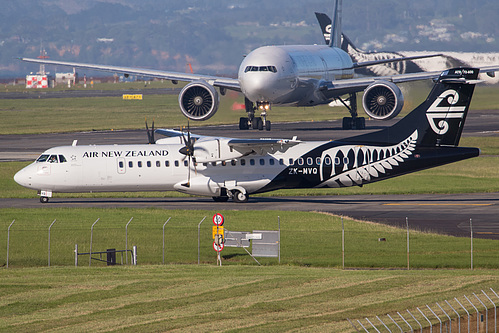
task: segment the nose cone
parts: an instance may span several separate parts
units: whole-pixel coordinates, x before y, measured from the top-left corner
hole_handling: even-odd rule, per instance
[[[243,92],[250,100],[255,101],[271,101],[274,93],[275,87],[275,75],[272,73],[246,73],[245,77],[241,85]]]
[[[15,174],[14,177],[15,182],[22,186],[26,187],[30,187],[31,183],[31,177],[28,173],[25,167],[24,169],[22,169]]]

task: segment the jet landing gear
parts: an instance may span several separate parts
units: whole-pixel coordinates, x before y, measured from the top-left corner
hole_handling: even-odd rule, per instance
[[[254,107],[253,103],[245,97],[245,106],[248,117],[240,117],[239,128],[241,130],[246,130],[250,128],[254,129],[263,130],[264,128],[269,132],[271,128],[271,121],[266,119],[267,111],[270,110],[270,103],[266,102],[257,102],[257,107]],[[255,113],[256,109],[261,111],[260,117],[255,117]]]
[[[349,101],[349,106],[342,98],[338,98],[342,103],[349,111],[352,117],[344,117],[342,123],[342,130],[349,130],[354,129],[360,130],[365,129],[365,117],[358,117],[357,108],[357,99],[355,93],[351,93],[346,101]]]

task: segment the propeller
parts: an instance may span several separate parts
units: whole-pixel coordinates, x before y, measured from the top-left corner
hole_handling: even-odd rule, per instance
[[[189,187],[190,187],[190,177],[191,163],[191,159],[194,163],[194,168],[197,175],[196,162],[194,155],[194,144],[196,140],[192,138],[191,138],[189,122],[188,121],[187,139],[183,132],[182,136],[185,146],[179,149],[180,153],[185,155],[184,160],[188,157],[188,179],[186,183],[182,184],[182,186]]]
[[[148,143],[151,144],[155,144],[154,131],[154,121],[153,119],[151,130],[149,130],[147,122],[147,118],[145,121],[146,130],[148,139]]]

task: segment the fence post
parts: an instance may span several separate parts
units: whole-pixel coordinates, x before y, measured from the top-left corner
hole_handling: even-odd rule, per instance
[[[482,292],[491,303],[493,304],[494,308],[494,332],[497,332],[497,307],[496,305],[488,295],[482,290]]]
[[[137,265],[137,246],[134,245],[132,248],[132,265]]]
[[[423,331],[422,325],[421,324],[409,310],[407,308],[407,311],[410,315],[415,321],[419,326],[420,328],[420,332],[422,333]]]
[[[460,316],[459,314],[450,303],[446,300],[445,299],[446,304],[452,309],[457,316],[458,320],[458,332],[461,332],[460,320]]]
[[[462,307],[467,314],[468,320],[468,332],[470,332],[470,315],[467,309],[459,302],[457,298],[454,298],[458,304]]]
[[[94,225],[98,222],[100,218],[99,218],[92,224],[91,229],[91,234],[90,243],[89,260],[89,266],[91,266],[92,250],[93,234],[93,229]]]
[[[381,333],[372,323],[367,317],[365,318],[368,323],[377,331],[375,332]]]
[[[487,307],[474,292],[473,294],[482,305],[483,306],[484,306],[486,313],[486,332],[488,332],[488,311]]]
[[[164,266],[165,256],[165,228],[166,224],[170,221],[171,217],[169,217],[169,218],[163,225],[163,229],[162,227],[163,233],[163,248],[162,263]]]
[[[278,216],[278,248],[278,262],[280,265],[281,257],[281,235],[280,220],[280,216]]]
[[[391,331],[381,319],[377,316],[376,317],[382,324],[390,333],[393,333]]]
[[[201,223],[205,220],[206,216],[199,222],[198,227],[198,266],[200,263],[200,229]]]
[[[449,324],[450,332],[452,332],[452,327],[451,329],[452,324],[450,316],[446,313],[446,312],[437,302],[436,304],[447,317],[449,321]]]
[[[54,220],[49,227],[48,234],[48,265],[50,268],[50,263],[51,247],[51,229],[52,225],[56,222],[56,219],[54,219]]]
[[[9,266],[9,256],[10,240],[10,229],[14,222],[15,222],[15,218],[11,223],[8,228],[7,243],[7,253],[6,268],[10,267]]]
[[[344,225],[343,216],[341,217],[342,233],[342,268],[344,271],[345,267],[345,236]]]
[[[433,326],[431,322],[428,318],[419,308],[418,306],[417,309],[425,319],[426,319],[430,326],[430,333],[432,333],[432,328]]]
[[[128,249],[128,226],[131,222],[133,219],[133,217],[131,217],[131,218],[126,225],[125,230],[126,228],[126,243],[125,250],[126,252],[124,253],[127,253]],[[126,264],[128,264],[128,257],[126,254],[125,258],[126,256]]]
[[[463,295],[468,302],[472,305],[475,310],[477,314],[477,332],[479,332],[479,312],[475,305],[465,296],[467,295]]]
[[[470,230],[471,246],[471,270],[473,270],[473,231],[472,224],[472,220],[470,217]]]
[[[410,250],[409,243],[409,230],[408,217],[406,217],[407,236],[407,270],[410,270],[410,253],[409,248]]]
[[[75,244],[75,251],[74,249],[75,255],[75,267],[79,266],[78,265],[78,244]]]
[[[398,317],[401,317],[404,322],[410,327],[412,333],[413,331],[414,333],[414,329],[412,327],[399,312],[396,313],[400,316]]]
[[[392,320],[392,321],[400,330],[401,333],[403,333],[403,331],[401,327],[397,324],[389,314],[386,315]]]

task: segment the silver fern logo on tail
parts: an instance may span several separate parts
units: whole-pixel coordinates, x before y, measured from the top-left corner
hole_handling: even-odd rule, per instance
[[[320,180],[323,182],[317,187],[343,187],[355,185],[360,185],[366,182],[370,182],[374,179],[382,176],[400,165],[411,156],[415,148],[418,137],[418,132],[416,129],[408,138],[395,145],[383,147],[373,146],[361,146],[349,145],[331,148],[323,152],[321,157]]]
[[[442,93],[433,103],[427,111],[427,118],[430,125],[433,131],[437,134],[442,135],[446,133],[449,129],[449,125],[446,119],[455,118],[463,118],[466,106],[454,106],[459,100],[459,96],[458,92],[452,89],[449,89]],[[438,118],[440,121],[437,122]]]

